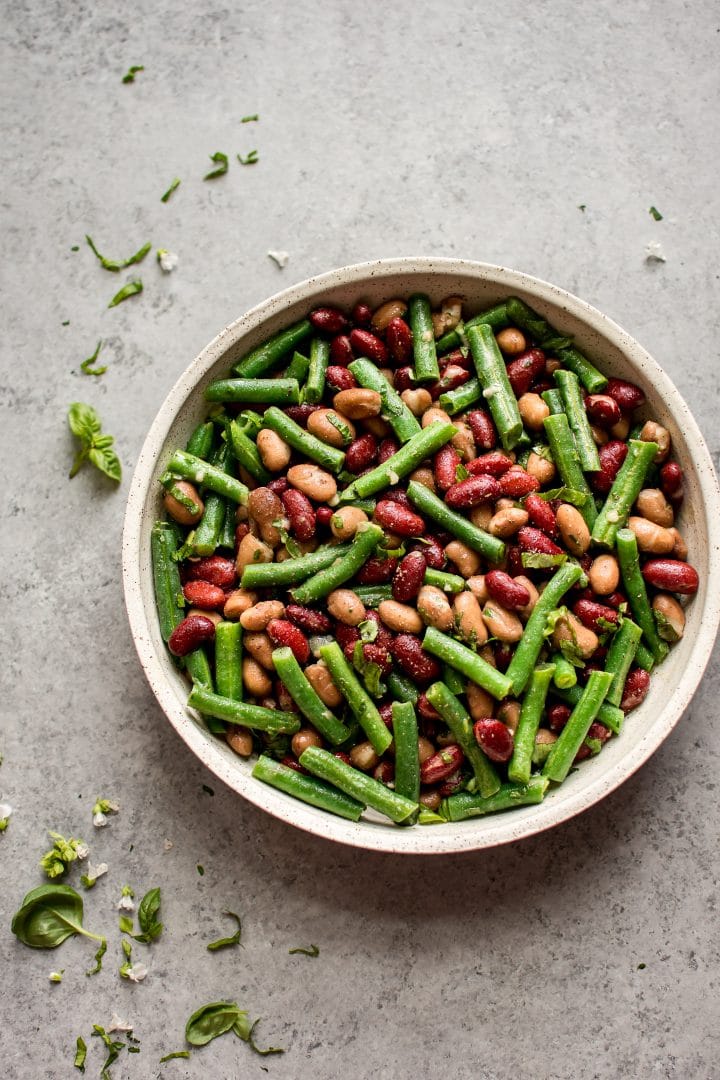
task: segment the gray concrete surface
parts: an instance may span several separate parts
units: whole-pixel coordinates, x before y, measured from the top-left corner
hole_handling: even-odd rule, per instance
[[[142,1053],[119,1058],[113,1077],[273,1077],[329,1080],[679,1078],[707,1079],[718,1076],[717,660],[679,728],[645,768],[607,801],[560,829],[519,845],[461,858],[402,861],[334,847],[295,832],[246,805],[203,770],[171,731],[144,681],[126,624],[120,582],[120,530],[129,477],[146,430],[175,377],[220,327],[267,294],[322,269],[379,256],[416,253],[466,256],[516,267],[566,286],[607,312],[650,348],[689,400],[714,453],[718,455],[718,16],[714,5],[580,0],[575,3],[311,2],[79,4],[28,1],[5,6],[2,21],[2,424],[5,521],[2,533],[3,726],[0,795],[17,809],[0,843],[0,1071],[5,1080],[71,1077],[76,1035],[91,1043],[86,1076],[99,1076],[102,1057],[90,1025],[108,1025],[114,1011],[133,1022]],[[104,972],[88,980],[90,943],[72,940],[53,953],[25,949],[9,933],[10,916],[38,876],[48,827],[84,837],[111,870],[86,897],[86,923],[110,932]],[[160,1055],[183,1047],[184,1020],[200,1003],[231,996],[263,1019],[262,1038],[288,1049],[283,1058],[258,1058],[229,1036],[184,1061],[158,1065]],[[115,903],[125,881],[139,891],[161,884],[166,932],[152,950],[145,984],[121,982]],[[117,442],[126,472],[120,491],[87,470],[68,482],[72,445],[64,420],[68,402],[94,403]],[[145,294],[109,312],[107,302],[124,279],[101,271],[83,242],[87,231],[111,257],[133,251],[145,240],[180,253],[180,269],[165,278],[150,258],[141,268]],[[255,149],[261,162],[203,184],[209,153]],[[211,955],[204,943],[226,930],[225,908],[243,913],[245,949]],[[97,794],[117,799],[123,808],[103,833],[92,829],[89,811]],[[97,381],[78,373],[100,338],[109,371]],[[642,251],[660,239],[668,262],[647,266]],[[321,947],[318,959],[288,955],[288,948],[313,941]],[[291,253],[282,272],[265,256],[269,247]],[[159,198],[175,175],[184,182],[167,206]],[[134,85],[120,83],[129,64],[145,64]],[[260,123],[240,125],[240,117],[257,111]],[[61,986],[46,977],[64,967]]]

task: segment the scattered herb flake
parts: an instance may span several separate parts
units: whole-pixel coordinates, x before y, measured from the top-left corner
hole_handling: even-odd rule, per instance
[[[255,164],[259,159],[257,150],[251,150],[244,159],[238,152],[237,157],[240,164],[245,166]]]
[[[245,116],[241,119],[241,123],[255,122],[259,121],[259,114],[254,114],[252,115]]]
[[[54,984],[58,984],[62,982],[64,972],[64,968],[59,970],[50,972],[48,977],[50,982]]]
[[[113,308],[127,299],[142,292],[143,288],[142,282],[138,279],[128,283],[117,292],[108,305],[108,308]]]
[[[145,70],[143,65],[132,65],[122,79],[122,84],[134,83],[136,74]]]
[[[66,320],[61,323],[62,326],[66,326],[70,325],[70,320]]]
[[[288,950],[290,955],[300,954],[315,958],[319,955],[319,950],[318,945],[312,944],[308,947],[296,947]]]
[[[237,944],[241,944],[242,925],[240,916],[231,911],[226,911],[222,913],[230,918],[234,919],[237,923],[237,929],[233,935],[228,937],[222,938],[212,942],[207,945],[208,951],[217,951],[223,948],[233,946]]]
[[[581,212],[585,212],[586,208],[586,204],[580,204],[579,203],[578,208]]]
[[[215,793],[213,788],[208,785],[203,783],[202,786],[202,790],[207,794],[213,798]]]
[[[218,165],[217,169],[212,170],[203,177],[204,180],[211,180],[219,177],[223,175],[228,171],[229,163],[227,154],[218,151],[209,156],[211,160]]]
[[[651,206],[648,211],[649,213],[655,221],[659,221],[663,220],[663,215],[659,212],[655,206]]]
[[[152,245],[149,241],[142,246],[139,250],[125,260],[119,261],[109,259],[100,254],[90,236],[86,234],[86,240],[89,246],[103,267],[107,270],[113,272],[117,272],[130,266],[141,262],[146,256],[151,249]]]
[[[204,872],[204,868],[201,864],[197,864],[197,868],[196,866],[197,871],[200,876],[204,876],[205,870]]]
[[[170,198],[176,189],[180,186],[181,182],[180,178],[174,178],[169,187],[161,197],[161,202],[167,203]]]
[[[174,1059],[189,1059],[191,1055],[190,1051],[184,1050],[182,1051],[172,1052],[167,1054],[160,1059],[159,1058],[160,1063],[164,1063]]]
[[[284,1053],[286,1051],[283,1048],[271,1047],[264,1049],[260,1049],[254,1041],[253,1037],[253,1033],[258,1024],[262,1021],[259,1017],[253,1023],[248,1034],[247,1041],[253,1051],[260,1056],[265,1056]]]
[[[637,965],[637,970],[642,970],[646,969],[647,965],[642,962]]]
[[[101,938],[101,943],[94,957],[95,962],[95,966],[85,972],[88,977],[101,971],[102,967],[102,959],[107,950],[107,942],[105,938]]]
[[[80,250],[80,249],[79,245],[73,245],[70,250],[74,252],[76,252]]]
[[[112,1064],[117,1060],[120,1051],[125,1047],[125,1043],[118,1041],[113,1041],[101,1025],[93,1025],[93,1035],[101,1038],[108,1051],[108,1056],[102,1067],[101,1073],[101,1077],[106,1078],[110,1077],[107,1071]]]
[[[78,1036],[76,1042],[76,1051],[73,1064],[75,1068],[79,1069],[81,1072],[85,1072],[85,1063],[87,1055],[87,1045],[82,1036]]]
[[[111,479],[119,483],[122,475],[122,468],[118,455],[110,448],[115,440],[112,436],[103,434],[100,418],[92,406],[79,402],[70,404],[68,411],[68,423],[72,433],[81,441],[81,447],[73,462],[68,478],[73,478],[87,459],[88,461]]]
[[[92,366],[96,360],[99,354],[103,343],[99,341],[93,354],[82,362],[80,366],[82,372],[87,375],[100,376],[107,371],[107,366],[94,367]]]

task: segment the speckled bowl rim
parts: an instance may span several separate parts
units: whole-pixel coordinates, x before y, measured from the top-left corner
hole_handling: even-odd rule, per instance
[[[699,683],[709,659],[720,620],[720,553],[716,528],[720,518],[720,493],[710,454],[686,403],[663,370],[637,342],[605,315],[563,289],[523,273],[488,264],[447,258],[410,257],[388,259],[347,266],[306,280],[268,298],[222,330],[186,369],[165,399],[147,435],[130,486],[123,535],[123,569],[125,600],[132,633],[143,670],[161,707],[184,742],[214,774],[246,799],[278,818],[315,835],[365,849],[402,854],[446,854],[481,849],[529,837],[569,819],[598,802],[625,781],[653,754],[680,719]],[[144,605],[140,581],[150,573],[148,553],[141,550],[141,532],[144,519],[151,511],[151,481],[157,460],[176,417],[210,368],[238,341],[295,302],[306,301],[308,308],[331,287],[353,285],[361,296],[363,284],[394,275],[458,274],[494,284],[509,296],[517,291],[564,310],[623,353],[629,367],[628,378],[639,368],[677,421],[694,466],[705,517],[707,577],[694,601],[693,620],[698,628],[686,665],[673,692],[649,722],[642,738],[603,773],[594,768],[604,755],[586,763],[572,779],[572,791],[564,793],[565,784],[552,793],[538,806],[519,808],[507,813],[443,826],[405,829],[368,822],[349,822],[312,808],[252,778],[246,764],[227,757],[227,750],[208,734],[180,701],[169,680],[150,620],[156,621],[156,613]]]

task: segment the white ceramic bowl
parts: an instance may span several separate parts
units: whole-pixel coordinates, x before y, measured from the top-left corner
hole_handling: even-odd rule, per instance
[[[566,291],[516,271],[485,264],[450,259],[397,258],[345,267],[298,284],[258,305],[221,331],[184,372],[164,401],[145,441],[132,481],[125,519],[123,565],[126,606],[139,658],[158,702],[179,735],[212,772],[248,800],[286,822],[320,836],[367,849],[400,853],[433,854],[474,850],[520,839],[554,826],[596,803],[634,773],[666,738],[687,707],[707,665],[720,617],[719,490],[709,452],[688,408],[669,378],[645,350],[607,317]],[[527,301],[562,332],[572,335],[578,345],[606,373],[639,383],[648,397],[647,413],[671,430],[675,456],[684,469],[686,496],[680,521],[693,564],[700,574],[700,589],[689,606],[686,633],[653,677],[648,698],[628,719],[620,737],[610,740],[600,755],[587,761],[539,805],[445,826],[404,829],[373,819],[352,823],[306,805],[252,778],[252,763],[241,760],[219,739],[208,734],[201,718],[186,707],[187,685],[172,663],[160,635],[154,601],[150,554],[150,527],[162,513],[159,477],[173,449],[184,445],[191,431],[207,412],[202,389],[253,347],[323,302],[348,307],[361,298],[371,303],[423,291],[436,303],[449,295],[463,295],[470,315],[514,294]]]

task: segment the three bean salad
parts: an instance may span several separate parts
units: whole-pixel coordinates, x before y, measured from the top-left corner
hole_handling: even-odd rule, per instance
[[[360,299],[349,314],[329,305],[317,308],[242,358],[225,378],[207,385],[208,417],[172,456],[161,479],[167,518],[151,530],[154,577],[161,636],[191,684],[188,703],[242,759],[257,755],[252,776],[296,798],[356,822],[368,807],[399,825],[453,822],[540,801],[578,763],[602,750],[648,693],[651,673],[685,631],[682,599],[696,592],[699,580],[674,519],[683,499],[683,471],[671,457],[671,434],[644,413],[645,397],[639,386],[606,375],[518,297],[464,320],[462,299],[450,296],[435,311],[425,294],[371,306]]]

